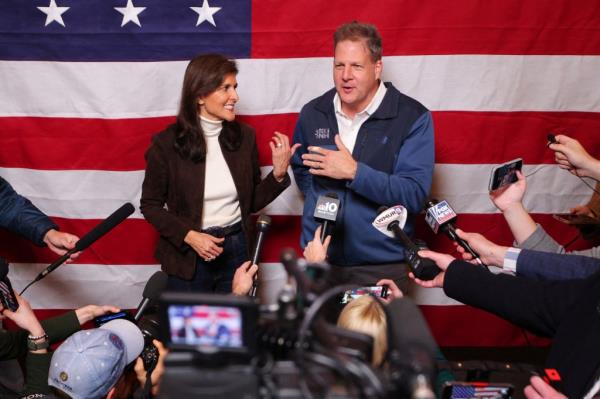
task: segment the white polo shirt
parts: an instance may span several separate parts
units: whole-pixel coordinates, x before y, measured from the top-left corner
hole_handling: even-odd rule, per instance
[[[352,154],[356,141],[358,132],[363,123],[376,111],[381,104],[387,90],[382,80],[380,80],[379,86],[373,98],[364,110],[356,114],[352,120],[342,112],[341,103],[338,93],[335,94],[333,101],[336,118],[340,137],[343,143]]]

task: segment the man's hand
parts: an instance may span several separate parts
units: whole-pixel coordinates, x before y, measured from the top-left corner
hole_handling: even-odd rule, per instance
[[[309,153],[302,155],[303,164],[310,168],[309,172],[314,175],[324,176],[336,179],[342,179],[351,180],[355,177],[357,169],[357,163],[353,158],[351,153],[344,145],[339,135],[335,135],[335,140],[338,150],[336,151],[314,146],[308,147]]]
[[[326,261],[328,247],[330,243],[331,239],[331,235],[328,235],[322,244],[320,237],[321,235],[322,226],[320,224],[315,231],[313,240],[308,243],[304,250],[303,255],[307,262],[312,263],[318,263]]]
[[[380,286],[386,285],[388,288],[388,294],[387,298],[380,298],[384,303],[389,304],[392,300],[403,297],[403,293],[395,283],[393,280],[387,279],[380,279],[375,285]]]
[[[564,135],[556,135],[556,144],[550,144],[549,148],[555,152],[555,160],[559,165],[560,168],[565,169],[577,176],[591,177],[597,180],[600,180],[600,161],[591,156],[577,140]]]
[[[438,267],[442,270],[434,279],[426,281],[416,278],[412,272],[409,273],[409,277],[415,281],[419,285],[426,288],[443,287],[445,275],[445,272],[451,262],[456,259],[450,255],[439,253],[429,250],[419,250],[418,255],[424,258],[428,258],[434,261]]]
[[[270,140],[269,144],[272,154],[273,176],[279,182],[283,181],[287,172],[289,166],[290,160],[294,153],[301,145],[300,143],[296,143],[290,149],[290,145],[288,136],[279,132],[274,132],[274,136]]]
[[[488,265],[494,265],[500,267],[502,267],[508,247],[498,245],[490,241],[480,234],[476,233],[468,233],[456,228],[457,235],[468,243],[476,253],[480,255],[481,260]],[[466,250],[457,244],[457,251],[462,254],[463,259],[470,261],[474,258]]]
[[[165,371],[164,360],[169,351],[165,347],[160,341],[154,339],[153,343],[158,350],[159,355],[157,364],[151,374],[151,392],[153,396],[157,396],[159,394],[162,377]],[[139,356],[135,363],[134,370],[141,387],[145,387],[147,373],[144,367],[143,361]]]
[[[120,311],[120,308],[114,306],[108,305],[88,305],[74,310],[78,319],[80,326],[92,320],[96,317],[104,315],[108,313],[116,313]]]
[[[44,236],[43,241],[48,247],[52,251],[57,254],[61,256],[65,254],[69,250],[73,249],[75,245],[80,238],[76,236],[68,233],[58,231],[54,229],[50,229]],[[79,256],[80,252],[78,252],[71,255],[69,261],[75,259]]]
[[[533,376],[530,380],[530,385],[524,388],[524,393],[527,399],[567,399],[567,397],[557,391],[545,382],[538,376]]]
[[[217,257],[223,252],[223,248],[219,244],[223,244],[224,238],[218,238],[208,234],[192,230],[190,230],[184,238],[184,242],[191,246],[194,251],[206,261],[214,260]]]
[[[247,261],[237,268],[233,278],[232,285],[232,294],[242,296],[247,295],[252,287],[254,278],[258,270],[258,266],[254,264],[250,266],[251,261]]]

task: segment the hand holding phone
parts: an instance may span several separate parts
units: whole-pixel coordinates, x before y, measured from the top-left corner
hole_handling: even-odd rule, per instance
[[[518,178],[516,174],[517,171],[521,171],[522,169],[523,162],[521,158],[519,158],[500,165],[493,168],[491,173],[489,185],[489,192],[495,191],[510,184],[517,182]]]
[[[563,214],[553,214],[553,217],[557,220],[563,223],[571,225],[600,225],[600,220],[585,215],[581,215],[569,213]]]
[[[4,308],[8,309],[14,312],[18,309],[19,305],[10,281],[7,275],[8,273],[8,263],[2,258],[0,258],[0,302]]]
[[[388,296],[388,285],[372,285],[368,286],[361,287],[354,289],[345,291],[342,297],[341,302],[342,304],[346,304],[355,299],[361,296],[370,294],[377,297],[386,299]]]

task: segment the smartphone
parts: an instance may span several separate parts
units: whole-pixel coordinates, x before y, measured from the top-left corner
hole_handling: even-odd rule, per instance
[[[133,322],[133,319],[130,313],[126,311],[119,311],[121,312],[107,314],[94,318],[94,324],[98,327],[112,320],[119,319],[125,319]]]
[[[511,384],[479,382],[459,382],[453,381],[444,383],[441,399],[508,399],[512,398],[514,388]]]
[[[5,276],[4,278],[0,279],[0,301],[3,307],[8,309],[14,312],[18,309],[19,306],[11,284],[9,278]]]
[[[566,224],[575,225],[600,225],[600,220],[584,215],[570,214],[572,213],[566,213],[564,214],[553,214],[553,217],[557,220],[562,222]]]
[[[521,171],[523,163],[522,159],[518,158],[495,167],[492,170],[489,183],[489,192],[494,191],[513,183],[515,183],[518,179],[516,171]]]
[[[378,286],[374,285],[372,286],[367,286],[345,291],[342,297],[341,302],[342,304],[346,304],[355,299],[361,296],[369,294],[373,295],[380,298],[388,298],[388,286],[384,285]]]

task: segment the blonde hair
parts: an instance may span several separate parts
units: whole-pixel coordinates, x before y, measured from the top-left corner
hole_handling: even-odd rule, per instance
[[[343,328],[368,335],[372,337],[374,341],[372,361],[372,365],[377,367],[381,365],[385,357],[387,349],[387,324],[385,314],[380,304],[370,295],[363,295],[347,304],[342,311],[337,321],[337,325]]]

